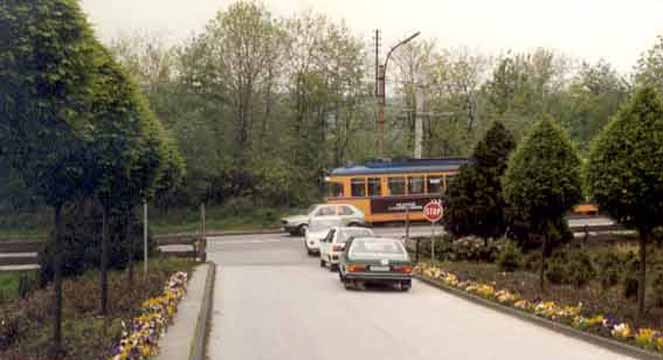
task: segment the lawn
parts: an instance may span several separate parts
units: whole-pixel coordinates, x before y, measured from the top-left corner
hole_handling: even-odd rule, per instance
[[[99,304],[98,271],[90,271],[79,277],[65,279],[63,286],[63,335],[66,354],[62,359],[79,360],[108,359],[122,332],[122,322],[134,318],[140,305],[145,299],[160,294],[169,276],[177,271],[186,271],[190,273],[195,264],[191,260],[174,258],[156,258],[150,262],[150,270],[147,277],[143,278],[141,271],[137,271],[134,287],[128,283],[126,271],[114,271],[109,274],[109,316],[101,318],[98,314]],[[53,296],[53,288],[47,287],[43,289],[36,289],[25,299],[14,299],[0,304],[0,358],[10,360],[52,360],[47,356],[52,328],[52,312],[50,308]],[[141,264],[137,264],[137,269],[142,269]]]
[[[275,229],[280,227],[280,218],[286,215],[304,212],[300,210],[268,208],[246,208],[240,209],[223,206],[214,206],[208,208],[206,212],[206,225],[208,231],[225,231]],[[0,213],[0,240],[36,240],[46,238],[52,227],[52,211],[48,209],[42,209],[21,213],[5,211]],[[183,233],[194,233],[200,231],[200,210],[196,208],[179,208],[166,211],[149,208],[148,221],[151,233],[157,235]]]
[[[0,304],[11,301],[15,299],[19,296],[19,285],[21,277],[23,277],[29,281],[34,282],[38,275],[36,271],[16,271],[14,272],[0,272]]]

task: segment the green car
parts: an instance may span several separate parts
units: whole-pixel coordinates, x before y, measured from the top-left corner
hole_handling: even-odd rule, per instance
[[[410,259],[401,241],[397,239],[376,237],[360,237],[351,239],[347,242],[339,264],[339,276],[346,289],[356,288],[368,283],[386,283],[396,285],[403,291],[408,291],[411,287],[411,280],[414,264]]]

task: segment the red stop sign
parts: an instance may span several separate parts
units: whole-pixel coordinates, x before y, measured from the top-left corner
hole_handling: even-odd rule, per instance
[[[438,200],[432,200],[425,205],[423,209],[423,214],[426,219],[430,222],[438,222],[443,216],[443,208],[441,202]]]

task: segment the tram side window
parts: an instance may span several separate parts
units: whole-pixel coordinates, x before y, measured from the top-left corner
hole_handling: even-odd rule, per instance
[[[439,176],[429,176],[427,179],[427,185],[428,193],[431,194],[440,194],[442,189],[442,178]]]
[[[362,197],[366,196],[366,183],[364,178],[355,178],[351,179],[351,195],[354,197]]]
[[[420,194],[424,193],[424,177],[422,176],[416,176],[414,177],[408,177],[408,194]]]
[[[327,192],[327,196],[330,197],[343,197],[343,185],[342,183],[330,182],[332,183],[328,183]]]
[[[379,178],[368,178],[368,195],[371,196],[380,196],[382,195],[381,188],[381,179]]]
[[[390,195],[404,195],[405,193],[405,178],[403,177],[391,177],[389,178],[388,179],[388,183],[389,191]]]

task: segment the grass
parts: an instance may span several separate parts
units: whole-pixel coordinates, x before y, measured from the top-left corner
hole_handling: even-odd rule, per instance
[[[38,275],[37,271],[14,271],[12,272],[0,272],[0,305],[6,302],[11,301],[19,297],[19,284],[21,276],[27,276],[29,280],[35,281]]]
[[[220,231],[253,230],[276,228],[280,227],[280,218],[286,215],[294,213],[301,213],[301,211],[284,209],[268,208],[256,208],[245,205],[241,208],[222,206],[213,206],[208,208],[206,212],[206,221],[207,231]],[[0,212],[0,241],[7,240],[38,240],[46,238],[52,227],[52,213],[48,208],[29,212]],[[156,209],[150,209],[148,220],[151,233],[157,235],[183,233],[195,233],[200,231],[200,210],[196,208],[176,208],[166,212]]]
[[[280,226],[280,218],[288,214],[288,210],[281,209],[267,208],[236,210],[225,207],[211,207],[206,209],[206,227],[208,232],[215,231],[254,230],[277,228]],[[154,234],[194,233],[200,231],[201,222],[199,209],[173,209],[166,213],[162,212],[154,212],[150,217],[150,228]]]
[[[175,258],[156,258],[150,262],[150,268],[147,278],[143,279],[140,263],[136,265],[135,283],[132,287],[128,282],[126,271],[114,271],[109,274],[109,315],[105,317],[99,316],[98,312],[100,300],[97,271],[90,271],[79,277],[65,279],[63,286],[63,334],[65,354],[61,359],[72,360],[108,359],[122,332],[122,324],[136,315],[140,305],[145,299],[160,294],[166,281],[173,272],[180,271],[191,272],[195,264],[191,260]],[[48,354],[52,328],[52,309],[53,289],[49,286],[42,289],[36,289],[25,299],[18,299],[0,304],[0,358],[11,360],[53,360]]]

